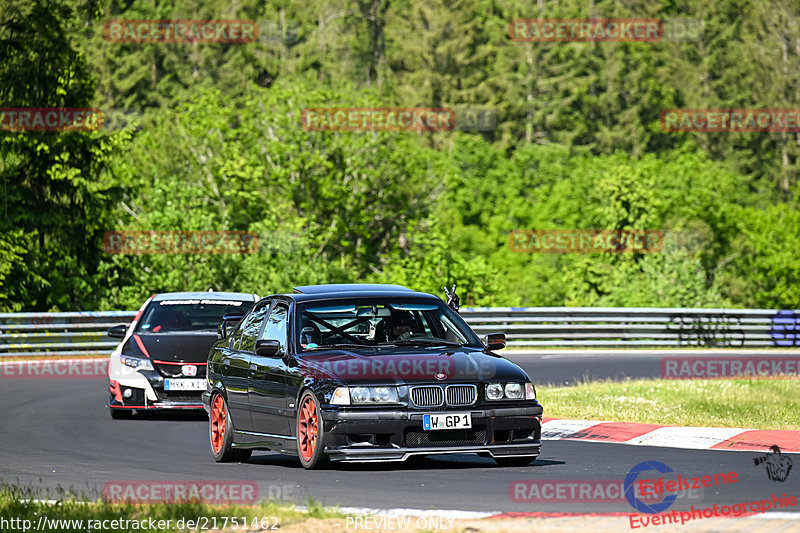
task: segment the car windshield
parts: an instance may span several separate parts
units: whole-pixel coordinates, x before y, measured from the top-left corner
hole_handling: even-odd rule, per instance
[[[388,345],[405,346],[461,346],[482,347],[480,340],[461,318],[444,304],[428,299],[421,301],[405,299],[382,298],[372,299],[337,300],[335,304],[322,305],[316,302],[300,307],[298,326],[298,345],[301,350],[313,350],[339,347],[356,348]]]
[[[252,301],[200,299],[190,300],[165,300],[153,302],[149,305],[142,319],[137,327],[137,333],[162,333],[196,331],[215,331],[223,315],[231,311],[240,311],[245,312],[253,305]]]

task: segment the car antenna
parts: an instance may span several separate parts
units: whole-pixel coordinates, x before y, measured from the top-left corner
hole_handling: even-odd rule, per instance
[[[446,286],[443,286],[444,291],[447,299],[446,304],[452,309],[457,312],[459,311],[460,303],[460,299],[456,292],[457,283],[454,283],[452,288],[449,292]]]

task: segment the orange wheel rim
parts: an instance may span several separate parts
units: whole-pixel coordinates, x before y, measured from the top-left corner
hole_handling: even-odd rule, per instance
[[[220,395],[216,395],[212,405],[210,420],[210,438],[213,451],[218,454],[222,448],[225,435],[226,417],[224,401]]]
[[[305,461],[310,461],[316,448],[318,431],[318,423],[315,404],[312,398],[307,396],[300,407],[298,426],[298,432],[299,450],[302,457]]]

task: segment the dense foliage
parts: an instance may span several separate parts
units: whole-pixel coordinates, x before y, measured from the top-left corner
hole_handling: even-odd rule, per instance
[[[4,107],[99,107],[106,115],[106,127],[96,132],[0,132],[0,310],[131,309],[153,292],[175,290],[238,290],[263,294],[288,290],[296,284],[363,281],[397,283],[440,294],[442,285],[458,280],[465,305],[717,306],[791,308],[800,306],[799,133],[669,133],[660,128],[659,113],[666,108],[790,108],[800,103],[800,4],[787,0],[537,0],[410,1],[364,0],[203,1],[177,0],[12,0],[0,6],[0,105]],[[401,106],[454,107],[467,105],[496,111],[496,125],[483,131],[407,132],[321,132],[302,129],[302,108],[332,106],[378,107]],[[512,18],[560,18],[596,17],[692,19],[703,23],[699,38],[653,42],[516,42],[508,37]],[[669,236],[662,252],[651,254],[515,253],[508,246],[508,234],[516,228],[659,229]],[[257,254],[117,255],[104,252],[103,235],[108,230],[245,230],[260,235]],[[119,43],[104,39],[103,24],[112,19],[244,19],[261,21],[259,41],[251,43]]]

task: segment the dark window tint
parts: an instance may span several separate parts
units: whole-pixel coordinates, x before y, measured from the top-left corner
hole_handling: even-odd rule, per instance
[[[247,311],[253,302],[241,301],[203,300],[165,300],[151,303],[136,330],[141,333],[162,333],[196,331],[215,331],[223,315],[230,312],[236,312]]]
[[[263,333],[261,337],[263,339],[270,339],[279,340],[283,348],[285,348],[287,343],[287,308],[279,306],[273,310],[268,319]]]
[[[270,305],[270,302],[264,302],[254,309],[252,313],[245,318],[241,328],[241,339],[234,342],[239,342],[238,349],[246,351],[254,351],[257,336]]]

